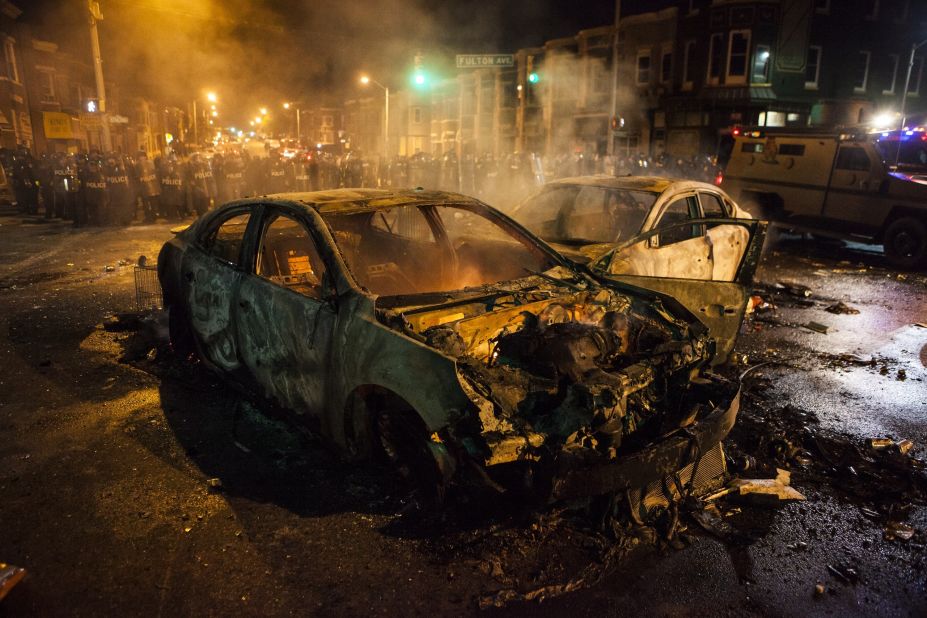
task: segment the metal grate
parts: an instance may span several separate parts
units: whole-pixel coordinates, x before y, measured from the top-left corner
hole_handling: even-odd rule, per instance
[[[135,266],[134,272],[137,310],[142,311],[161,309],[163,304],[162,293],[157,273],[157,267],[145,265],[143,266]]]

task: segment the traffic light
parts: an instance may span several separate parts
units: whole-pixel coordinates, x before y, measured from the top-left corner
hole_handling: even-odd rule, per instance
[[[534,56],[529,54],[526,58],[526,69],[527,81],[531,84],[535,84],[539,82],[539,77],[538,73],[534,69]]]
[[[427,75],[422,70],[418,69],[413,72],[412,78],[412,84],[417,88],[422,88],[426,86],[428,81]]]
[[[99,104],[98,99],[94,98],[89,98],[85,100],[84,107],[84,111],[91,113],[95,113],[99,111]]]

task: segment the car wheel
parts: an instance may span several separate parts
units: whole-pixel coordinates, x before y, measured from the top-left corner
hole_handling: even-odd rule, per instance
[[[885,231],[883,243],[885,253],[890,261],[896,266],[904,268],[913,268],[927,261],[927,226],[921,221],[912,217],[901,217],[891,223]]]
[[[414,494],[426,506],[437,505],[444,500],[444,488],[440,470],[428,444],[429,440],[426,429],[421,420],[413,411],[389,411],[376,414],[374,428],[382,457],[391,465],[408,491]]]
[[[169,337],[171,346],[175,354],[185,359],[196,351],[192,333],[189,323],[184,313],[176,307],[172,306],[168,308],[169,325]]]

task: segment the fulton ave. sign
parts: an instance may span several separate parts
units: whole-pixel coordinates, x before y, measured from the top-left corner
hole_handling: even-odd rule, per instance
[[[506,67],[514,67],[515,63],[515,59],[513,54],[458,54],[456,57],[456,68],[460,69],[477,68]]]

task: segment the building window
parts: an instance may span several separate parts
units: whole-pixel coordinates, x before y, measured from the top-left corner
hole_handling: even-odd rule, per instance
[[[57,102],[55,91],[55,75],[53,71],[47,70],[37,70],[38,78],[40,98],[42,103],[53,103]]]
[[[7,39],[4,44],[4,53],[6,64],[6,74],[9,79],[14,82],[19,83],[19,77],[17,67],[14,41],[11,39]]]
[[[819,14],[829,14],[830,10],[830,0],[815,0],[814,5],[815,12]]]
[[[662,53],[661,64],[661,82],[666,83],[670,82],[672,78],[672,53],[671,49],[664,49]]]
[[[747,72],[747,61],[750,44],[750,30],[735,30],[730,32],[729,51],[727,62],[727,70],[726,83],[745,83]]]
[[[637,85],[646,85],[650,83],[651,53],[648,49],[644,51],[639,51],[637,58]]]
[[[889,54],[888,59],[887,66],[889,70],[887,75],[889,76],[887,81],[888,87],[882,91],[882,94],[889,95],[895,94],[899,56],[896,54]]]
[[[918,95],[922,76],[923,62],[923,58],[918,56],[914,58],[914,63],[911,67],[910,79],[908,87],[908,95]]]
[[[876,20],[878,17],[880,0],[866,0],[864,5],[865,7],[865,18],[868,20]]]
[[[820,46],[810,46],[808,52],[805,75],[805,83],[804,85],[806,89],[817,89],[819,85],[820,72],[822,49]]]
[[[690,40],[685,42],[684,50],[683,69],[683,89],[691,89],[693,85],[693,77],[695,74],[695,63],[696,59],[695,54],[695,40]]]
[[[721,71],[721,66],[724,52],[723,47],[724,35],[720,33],[711,34],[710,44],[708,73],[707,80],[709,84],[718,84],[720,79]]]
[[[420,107],[413,107],[412,110],[413,123],[421,123],[422,119],[422,111]]]
[[[854,93],[862,93],[867,90],[870,55],[870,51],[859,51],[857,61],[855,72],[854,89]]]
[[[769,83],[770,47],[766,45],[757,45],[755,49],[754,58],[753,75],[752,79],[753,83]]]

